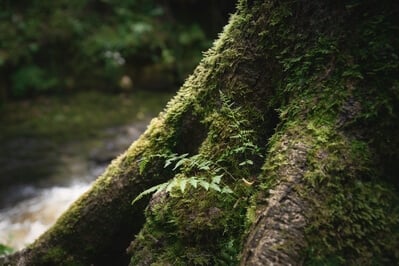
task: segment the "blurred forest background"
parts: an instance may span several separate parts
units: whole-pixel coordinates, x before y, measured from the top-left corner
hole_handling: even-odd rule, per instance
[[[51,153],[69,141],[91,139],[104,134],[104,129],[139,122],[156,115],[191,72],[227,22],[235,7],[235,1],[227,0],[89,0],[29,1],[1,0],[0,17],[0,190],[5,189],[5,185],[39,179],[52,173],[60,155]]]
[[[10,100],[45,94],[55,94],[86,90],[97,90],[112,92],[136,88],[147,89],[175,89],[192,70],[202,56],[201,52],[207,49],[217,34],[226,23],[229,15],[234,9],[235,1],[227,0],[133,0],[90,0],[28,1],[2,0],[0,11],[0,74],[0,98],[2,102]]]
[[[3,244],[18,249],[30,242],[50,225],[64,209],[73,200],[102,172],[109,162],[128,147],[145,129],[150,118],[157,115],[194,68],[227,22],[230,14],[235,10],[235,1],[227,0],[42,0],[23,1],[17,0],[0,0],[0,254],[5,251]]]

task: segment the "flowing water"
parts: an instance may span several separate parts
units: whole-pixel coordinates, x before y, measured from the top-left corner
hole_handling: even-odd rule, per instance
[[[0,213],[0,242],[1,242],[16,249],[20,249],[32,242],[55,222],[55,221],[67,208],[70,204],[89,188],[90,184],[88,183],[77,183],[67,187],[53,187],[45,189],[39,189],[32,187],[25,188],[36,195],[34,197],[27,199],[8,209],[4,210]],[[24,191],[15,191],[19,194]]]
[[[105,137],[99,140],[91,140],[86,143],[77,142],[73,143],[69,143],[60,148],[57,154],[59,161],[53,174],[42,182],[31,184],[19,185],[0,190],[0,243],[11,247],[17,250],[22,248],[33,241],[53,224],[56,220],[68,207],[74,201],[83,193],[89,189],[92,183],[105,169],[109,161],[125,150],[144,130],[149,120],[145,120],[128,126],[107,129],[105,132]]]

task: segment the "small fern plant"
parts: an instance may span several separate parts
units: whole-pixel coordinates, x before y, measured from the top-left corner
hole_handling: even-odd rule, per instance
[[[174,164],[173,171],[177,170],[184,165],[186,170],[196,169],[199,171],[205,171],[210,172],[211,176],[210,181],[207,175],[195,175],[188,177],[180,173],[175,176],[174,178],[169,181],[152,187],[142,192],[133,200],[132,204],[133,204],[145,196],[155,192],[165,191],[173,196],[174,190],[176,189],[182,193],[186,191],[187,187],[191,186],[196,189],[201,187],[207,191],[212,190],[222,193],[230,194],[234,192],[226,185],[222,185],[221,182],[224,175],[222,168],[218,167],[215,168],[215,164],[212,161],[205,159],[199,154],[188,158],[188,154],[179,155],[174,153],[166,157],[164,168],[170,167]]]
[[[184,170],[169,181],[152,187],[142,192],[133,200],[132,205],[145,196],[155,192],[166,191],[173,197],[176,191],[184,194],[188,187],[191,186],[195,189],[202,188],[207,191],[212,190],[221,193],[232,194],[233,192],[228,185],[223,183],[223,178],[227,176],[235,180],[234,176],[222,165],[226,165],[228,161],[232,162],[240,167],[248,166],[254,164],[253,160],[247,156],[255,156],[262,157],[260,148],[255,144],[254,137],[255,131],[247,128],[251,125],[240,107],[234,107],[234,102],[230,101],[223,93],[219,93],[222,104],[219,115],[224,117],[231,133],[230,140],[230,144],[216,160],[205,158],[201,153],[190,157],[188,153],[179,155],[175,153],[161,154],[154,155],[151,157],[161,157],[165,159],[164,169],[171,166],[173,171]],[[144,171],[150,158],[143,158],[139,165],[140,174]],[[233,158],[240,158],[236,162]],[[243,178],[244,183],[248,181]]]

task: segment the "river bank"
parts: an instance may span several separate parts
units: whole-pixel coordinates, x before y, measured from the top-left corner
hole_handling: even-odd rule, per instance
[[[99,176],[111,160],[124,151],[145,129],[150,119],[160,111],[172,95],[167,93],[147,93],[141,92],[129,95],[107,95],[90,92],[76,95],[66,98],[42,98],[29,102],[21,102],[5,107],[1,112],[0,149],[0,243],[19,249],[32,241],[55,221],[58,216]]]

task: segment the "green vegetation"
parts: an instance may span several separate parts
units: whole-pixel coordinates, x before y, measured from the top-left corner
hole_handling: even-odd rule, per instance
[[[198,154],[172,153],[165,151],[162,157],[178,172],[170,181],[151,188],[137,197],[156,191],[146,211],[146,224],[130,247],[132,258],[131,265],[144,261],[161,265],[229,265],[238,263],[238,255],[241,249],[243,233],[254,220],[255,214],[261,211],[270,192],[278,185],[293,177],[291,166],[303,179],[291,189],[308,205],[307,222],[304,233],[307,249],[300,251],[306,265],[383,265],[394,264],[399,258],[397,249],[399,216],[397,186],[398,167],[392,163],[398,158],[397,106],[399,102],[397,80],[399,67],[397,59],[398,35],[397,18],[392,10],[366,3],[365,8],[372,6],[373,14],[363,14],[357,5],[344,6],[344,13],[330,14],[330,4],[309,4],[305,7],[290,1],[273,5],[266,0],[259,12],[267,13],[266,25],[258,29],[252,25],[256,11],[246,13],[250,8],[247,1],[241,1],[242,14],[233,17],[225,31],[194,74],[199,80],[208,73],[202,67],[214,67],[215,76],[206,80],[207,100],[197,97],[198,105],[207,107],[196,109],[196,113],[207,126],[207,136],[200,146]],[[227,112],[238,113],[243,112],[252,134],[264,137],[255,142],[268,142],[263,166],[256,162],[247,173],[240,172],[238,165],[246,160],[234,160],[236,154],[231,153],[231,136],[235,136],[233,116],[223,117],[223,104],[215,104],[215,89],[222,86],[238,108]],[[251,66],[236,72],[233,81],[220,79],[229,77],[227,68],[236,66],[233,57],[244,65],[249,58],[240,53],[243,46],[249,49],[253,45],[253,50],[268,58],[267,66],[271,84],[274,94],[268,99],[260,97],[250,101],[254,88],[240,84],[239,75],[243,72],[251,76]],[[244,193],[235,198],[237,187],[227,181],[234,193],[222,195],[220,186],[210,189],[215,177],[224,172],[212,172],[212,166],[222,160],[232,177],[252,176],[255,181]],[[267,108],[278,108],[279,121],[271,138],[263,132],[266,119],[272,120],[273,113]],[[314,24],[311,17],[303,17],[301,22],[294,14],[312,12],[320,12],[320,22]],[[269,248],[289,253],[293,250],[293,242]],[[352,25],[340,24],[335,20],[342,15],[357,22]],[[223,247],[234,247],[229,261],[224,261]],[[303,147],[304,165],[297,165],[300,158],[296,146]],[[245,150],[245,142],[240,139],[233,150]],[[246,35],[261,37],[245,46]],[[196,186],[200,176],[207,176],[204,186]],[[268,114],[259,125],[251,119]],[[250,112],[253,104],[259,104],[260,112]],[[251,24],[245,33],[229,29],[242,29]],[[194,91],[198,85],[188,80]],[[222,45],[230,45],[228,49],[218,50]],[[246,126],[240,123],[240,128],[245,132]],[[223,152],[229,153],[224,162]],[[198,166],[209,170],[203,173]],[[209,163],[201,158],[212,158]],[[359,38],[363,44],[359,48]]]
[[[160,89],[173,88],[183,80],[201,58],[201,52],[210,47],[210,41],[223,25],[229,12],[234,5],[234,1],[222,1],[218,4],[210,4],[214,1],[207,1],[207,11],[211,13],[207,21],[196,18],[201,14],[193,13],[189,16],[185,13],[196,7],[200,1],[185,3],[181,1],[173,1],[169,3],[154,0],[116,1],[94,1],[90,0],[76,1],[32,1],[27,3],[5,0],[0,3],[0,102],[6,98],[25,97],[39,94],[81,90],[88,88],[98,90],[115,91],[127,88],[121,84],[123,77],[131,79],[134,87],[148,87]]]
[[[258,138],[250,120],[251,114],[250,108],[239,107],[235,102],[220,91],[219,98],[214,99],[219,108],[213,110],[204,121],[209,127],[208,137],[204,141],[195,155],[183,154],[157,154],[149,158],[145,157],[139,164],[142,175],[151,168],[147,166],[152,159],[163,159],[165,169],[170,168],[174,173],[174,177],[165,183],[152,187],[138,195],[133,203],[137,204],[142,197],[154,192],[146,213],[147,222],[144,228],[130,247],[132,254],[131,265],[135,265],[144,258],[159,266],[171,263],[178,265],[233,265],[237,263],[240,250],[240,239],[250,223],[247,219],[247,209],[251,204],[249,197],[255,186],[253,178],[254,164],[258,170],[259,162],[262,158],[261,149],[258,145]],[[224,139],[223,144],[217,141]],[[163,248],[159,249],[160,244]]]
[[[323,34],[321,29],[324,23],[319,23],[312,32],[300,32],[295,26],[277,28],[277,44],[285,40],[294,40],[292,46],[288,43],[277,57],[284,71],[285,78],[280,87],[280,98],[284,107],[280,108],[280,116],[286,131],[291,132],[290,136],[303,135],[300,141],[310,148],[307,157],[306,171],[304,177],[309,187],[301,192],[313,206],[314,213],[308,216],[309,224],[305,231],[309,245],[305,263],[309,265],[387,265],[398,261],[399,255],[397,250],[399,214],[397,206],[399,199],[398,194],[397,167],[392,162],[398,160],[398,128],[394,126],[397,121],[394,104],[399,102],[397,80],[399,68],[397,57],[398,38],[391,38],[398,35],[398,22],[393,11],[382,5],[377,8],[372,2],[365,3],[363,9],[374,10],[371,14],[359,14],[360,2],[345,6],[345,12],[357,14],[350,19],[357,22],[356,26],[342,26],[338,23],[328,26],[329,30]],[[283,20],[273,21],[273,25],[294,25],[290,19],[294,5],[280,6],[280,10],[273,17],[279,16]],[[289,164],[288,158],[275,162],[279,165]],[[333,21],[327,18],[332,14],[325,14],[326,21]],[[290,98],[296,100],[284,102]]]
[[[11,248],[0,243],[0,256],[10,254],[15,251]]]
[[[171,97],[171,93],[154,93],[140,92],[129,94],[105,94],[92,91],[79,93],[68,97],[41,97],[34,100],[9,103],[4,105],[0,118],[0,140],[4,141],[6,138],[25,137],[36,137],[65,142],[70,140],[86,138],[101,134],[101,129],[103,129],[149,118],[158,114],[162,107],[167,101]]]
[[[153,120],[145,133],[122,155],[115,160],[87,193],[43,236],[25,254],[17,255],[16,260],[28,259],[39,265],[48,247],[59,246],[68,253],[45,262],[60,263],[66,255],[86,263],[111,262],[116,258],[125,261],[126,244],[131,241],[128,251],[131,265],[260,265],[303,263],[307,265],[395,265],[399,262],[398,155],[399,148],[398,115],[399,98],[398,31],[399,4],[394,1],[258,1],[242,0],[223,33],[163,112]],[[90,239],[90,249],[84,250],[73,244],[82,239]]]
[[[248,128],[249,122],[245,116],[245,112],[239,107],[232,107],[236,104],[231,101],[220,91],[220,96],[222,104],[220,112],[211,115],[212,119],[208,119],[210,123],[214,120],[218,121],[224,118],[228,129],[231,134],[229,137],[231,142],[230,146],[225,147],[223,153],[217,158],[206,158],[203,154],[199,154],[188,157],[188,153],[180,155],[175,153],[169,154],[158,154],[150,156],[152,157],[162,157],[165,161],[164,168],[175,165],[172,170],[178,172],[185,174],[178,174],[172,179],[166,182],[150,188],[141,193],[134,199],[133,204],[144,196],[154,192],[159,193],[164,190],[168,193],[172,194],[177,188],[184,195],[187,186],[191,186],[195,189],[200,186],[207,191],[210,189],[222,193],[234,193],[223,179],[229,178],[235,180],[235,177],[227,169],[227,165],[237,165],[236,173],[241,168],[240,174],[247,177],[250,173],[245,171],[245,166],[250,166],[254,164],[253,157],[262,157],[260,148],[253,141],[255,130]],[[140,172],[143,173],[150,158],[143,158],[140,163]],[[251,184],[244,177],[243,181]]]

